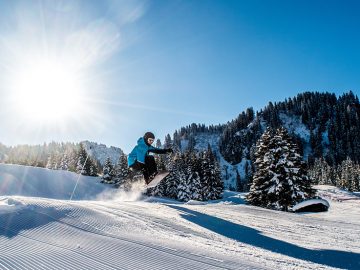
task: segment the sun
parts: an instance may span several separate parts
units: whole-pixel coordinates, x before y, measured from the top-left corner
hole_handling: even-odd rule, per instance
[[[81,103],[84,96],[84,88],[82,84],[81,74],[71,67],[71,65],[57,59],[45,58],[32,59],[31,61],[23,62],[21,67],[15,70],[11,79],[11,101],[14,108],[18,115],[34,122],[52,122],[65,121],[77,112],[82,105]]]

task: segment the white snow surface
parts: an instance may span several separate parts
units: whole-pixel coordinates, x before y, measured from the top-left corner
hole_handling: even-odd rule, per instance
[[[323,199],[311,199],[304,201],[297,204],[293,207],[292,208],[293,211],[296,211],[300,209],[311,205],[318,204],[322,204],[328,207],[330,207],[330,206],[329,202]]]
[[[19,201],[15,200],[11,198],[1,198],[0,201],[0,215],[2,214],[19,211],[21,209],[24,207],[24,204]]]
[[[141,196],[142,182],[135,185],[133,191],[126,193],[98,185],[96,181],[89,182],[80,189],[92,189],[92,195],[98,200],[89,200],[85,190],[79,190],[76,202],[66,199],[68,192],[58,188],[57,194],[50,189],[42,189],[43,179],[55,184],[51,177],[63,182],[62,186],[73,186],[73,175],[64,174],[61,179],[55,170],[45,174],[36,168],[7,165],[0,165],[0,269],[254,269],[360,269],[360,220],[360,201],[355,199],[339,201],[335,198],[341,191],[333,190],[330,210],[324,213],[306,213],[298,214],[281,212],[250,206],[244,203],[245,194],[226,191],[222,200],[200,203],[193,201],[188,204],[162,198]],[[19,184],[18,176],[22,174],[23,188],[13,189],[12,182]],[[328,186],[320,186],[320,193],[326,193],[333,188]],[[40,198],[33,195],[33,189],[42,190]]]
[[[97,177],[92,177],[80,175],[72,172],[60,170],[53,170],[42,168],[18,165],[0,164],[0,195],[17,195],[37,197],[42,197],[56,199],[69,199],[78,180],[78,185],[73,197],[73,199],[79,200],[88,199],[94,199],[98,194],[107,190],[113,190],[108,186],[100,183],[100,179]]]

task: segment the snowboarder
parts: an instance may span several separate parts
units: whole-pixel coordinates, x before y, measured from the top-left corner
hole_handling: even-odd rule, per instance
[[[158,174],[157,167],[155,160],[153,155],[149,155],[149,153],[162,154],[171,153],[174,151],[171,149],[162,149],[154,147],[152,145],[155,139],[154,133],[150,132],[146,132],[144,136],[138,139],[137,144],[131,152],[128,157],[128,164],[129,168],[133,171],[142,171],[146,184],[149,184],[154,178]]]

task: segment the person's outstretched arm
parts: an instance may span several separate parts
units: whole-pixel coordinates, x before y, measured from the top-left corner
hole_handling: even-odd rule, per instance
[[[172,153],[173,151],[173,150],[169,148],[167,149],[162,149],[153,147],[149,147],[151,148],[147,151],[150,152],[157,154],[161,154]]]

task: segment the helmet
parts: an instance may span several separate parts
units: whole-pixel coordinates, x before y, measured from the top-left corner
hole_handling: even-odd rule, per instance
[[[155,137],[153,133],[151,132],[146,132],[143,137],[144,137],[145,141],[148,142],[146,141],[150,138],[155,139]]]

